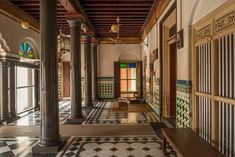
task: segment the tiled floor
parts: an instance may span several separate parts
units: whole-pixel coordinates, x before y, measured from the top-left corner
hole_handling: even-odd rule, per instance
[[[65,157],[73,157],[77,156],[84,157],[164,157],[163,153],[161,149],[161,141],[158,137],[154,136],[152,137],[75,137],[72,142],[72,143],[62,156]]]
[[[82,124],[146,124],[152,122],[156,122],[157,120],[153,112],[148,109],[141,110],[141,107],[138,111],[118,110],[114,110],[113,106],[113,102],[109,101],[107,102],[103,101],[96,104],[94,108],[87,117],[84,123]],[[19,119],[9,124],[10,125],[26,126],[27,125],[40,125],[40,111],[33,111],[24,115]],[[69,101],[61,101],[59,104],[59,120],[60,124],[63,124],[70,115],[70,112],[71,106]],[[139,104],[131,108],[137,108],[138,110],[138,105],[143,106],[145,106],[143,104]],[[86,114],[88,113],[84,113],[84,115]]]
[[[118,135],[107,137],[100,136],[94,137],[81,137],[76,136],[72,137],[68,140],[67,145],[62,151],[57,154],[57,157],[125,157],[164,157],[161,147],[162,142],[159,135],[153,136],[149,135],[133,136],[134,135],[128,136],[126,134],[122,136],[116,136]],[[133,106],[127,110],[119,110],[115,109],[113,102],[99,102],[90,113],[85,120],[84,124],[95,124],[99,125],[104,124],[136,124],[135,126],[142,124],[147,124],[152,122],[156,122],[157,120],[153,112],[148,109],[145,105],[141,105]],[[20,157],[27,157],[32,156],[31,152],[33,147],[37,142],[39,138],[21,137],[11,137],[9,138],[0,138],[0,157],[11,157],[15,156]],[[26,115],[22,117],[18,120],[9,125],[40,125],[40,112],[36,111]],[[59,104],[60,123],[62,123],[69,117],[70,109],[70,103],[64,101]],[[165,157],[175,157],[174,153],[169,145],[167,151],[170,153]]]
[[[9,124],[10,125],[16,125],[20,126],[31,125],[40,125],[40,111],[30,111],[32,112],[27,113],[24,115],[19,119]],[[59,122],[62,123],[69,117],[70,113],[70,111],[71,107],[70,102],[66,101],[63,101],[59,102]]]
[[[28,153],[31,152],[31,149],[34,144],[38,141],[38,138],[20,137],[16,137],[18,138],[0,138],[0,157],[14,157],[16,156],[21,157],[27,156]]]
[[[68,147],[65,147],[62,151],[57,154],[57,157],[165,157],[161,148],[161,140],[156,136],[150,136],[132,137],[129,136],[125,137],[71,137],[68,144]],[[32,153],[32,148],[37,142],[38,138],[20,137],[16,138],[0,138],[0,157],[14,157],[12,156],[25,157],[32,156],[31,151]],[[166,156],[169,157],[174,157],[174,153]],[[170,152],[173,150],[170,148],[166,149]]]
[[[154,114],[150,109],[147,109],[147,111],[137,111],[119,110],[113,109],[113,102],[99,102],[95,107],[84,123],[85,124],[144,124],[152,122],[157,122],[156,116]],[[138,108],[138,105],[144,105],[142,104],[138,104],[136,105],[137,107],[135,108]]]

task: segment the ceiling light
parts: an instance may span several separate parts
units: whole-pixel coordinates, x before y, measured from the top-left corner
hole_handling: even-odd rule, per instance
[[[22,20],[21,25],[23,29],[27,29],[31,26],[30,25],[28,21],[23,21]]]

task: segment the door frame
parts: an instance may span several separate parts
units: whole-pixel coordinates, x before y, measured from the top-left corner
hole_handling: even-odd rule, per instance
[[[62,94],[62,98],[70,98],[71,94],[71,93],[70,91],[69,97],[65,97],[64,94],[64,63],[69,63],[70,66],[70,61],[63,61],[62,64],[62,79],[61,77],[62,82],[61,80],[62,88],[61,92]],[[71,79],[71,70],[70,72],[70,81]],[[71,88],[71,84],[70,86],[69,88]],[[69,82],[71,83],[71,81]],[[72,89],[70,89],[70,90],[71,90]]]
[[[170,43],[175,40],[170,40],[169,37],[169,30],[175,23],[177,26],[177,22],[176,17],[177,17],[176,2],[174,2],[162,19],[159,24],[160,40],[159,48],[160,62],[160,89],[159,93],[160,103],[160,120],[162,120],[164,115],[163,113],[164,109],[164,103],[166,102],[166,98],[167,94],[163,92],[165,92],[165,88],[166,84],[164,86],[164,72],[166,69],[166,63],[169,62],[169,57],[166,56],[169,55],[165,52],[168,51],[169,54],[169,43]],[[176,21],[173,22],[169,20],[170,17],[173,13],[175,17],[171,17],[171,18]],[[165,58],[165,62],[164,60]]]

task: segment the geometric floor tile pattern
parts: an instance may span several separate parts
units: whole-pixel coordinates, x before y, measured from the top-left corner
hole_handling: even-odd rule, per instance
[[[20,126],[31,125],[40,125],[40,111],[34,111],[30,112],[25,115],[24,115],[19,119],[9,124],[10,125],[16,125]],[[71,106],[69,101],[62,101],[60,102],[59,103],[59,123],[63,123],[64,120],[70,116],[70,112]]]
[[[152,122],[157,122],[157,118],[153,112],[149,109],[149,111],[145,112],[130,112],[126,111],[122,112],[114,111],[112,109],[112,102],[99,102],[95,107],[91,113],[83,124],[144,124]]]
[[[20,137],[16,137],[18,138],[0,138],[0,157],[10,157],[21,156],[25,156],[30,152],[32,147],[38,140],[38,138]]]
[[[129,136],[125,137],[71,137],[69,141],[68,147],[65,148],[60,152],[55,157],[165,157],[161,148],[161,140],[156,136],[150,136],[132,137]],[[37,142],[39,138],[21,137],[15,138],[0,138],[0,157],[32,157],[32,148]],[[175,157],[174,153],[166,156],[167,157]],[[171,149],[167,149],[167,151],[172,151]]]
[[[158,137],[154,136],[149,136],[147,137],[74,137],[72,143],[68,148],[63,155],[63,157],[116,157],[164,157],[163,153],[161,149],[161,141]]]

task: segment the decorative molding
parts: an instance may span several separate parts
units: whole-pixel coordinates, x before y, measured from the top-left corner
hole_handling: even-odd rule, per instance
[[[212,35],[212,27],[211,26],[213,25],[210,24],[208,25],[207,25],[199,30],[197,31],[196,32],[196,39],[198,40],[202,39],[206,37],[208,37]]]
[[[215,32],[218,33],[226,29],[228,29],[233,26],[235,26],[235,10],[233,10],[229,12],[221,17],[217,19],[215,19],[214,26]]]
[[[139,37],[129,37],[125,38],[120,38],[120,42],[116,43],[115,43],[108,38],[98,38],[98,43],[101,44],[140,44],[141,41]]]
[[[9,46],[8,46],[6,41],[3,37],[0,31],[0,53],[3,52],[5,52],[10,53],[11,51]]]

